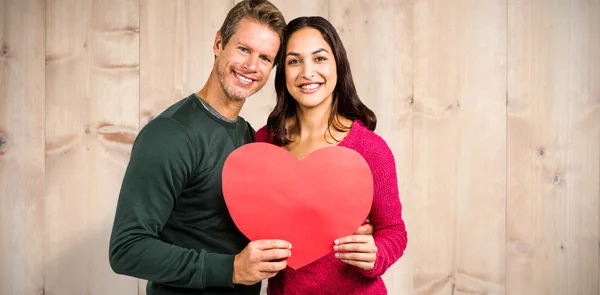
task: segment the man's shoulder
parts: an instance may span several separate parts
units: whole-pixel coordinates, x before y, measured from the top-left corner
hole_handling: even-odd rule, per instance
[[[186,126],[186,120],[182,120],[181,112],[185,113],[187,108],[191,107],[187,105],[191,102],[188,96],[172,104],[155,117],[151,117],[148,122],[141,129],[136,139],[142,137],[149,138],[153,138],[153,140],[172,141],[189,140],[189,136],[190,134],[188,126]]]
[[[176,102],[172,104],[161,112],[156,118],[168,118],[172,119],[176,121],[183,121],[180,119],[187,117],[191,113],[195,113],[199,110],[197,105],[194,101],[192,97],[194,94],[190,95],[190,96],[183,98]]]

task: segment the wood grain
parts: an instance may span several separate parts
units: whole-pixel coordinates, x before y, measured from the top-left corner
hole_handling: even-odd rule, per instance
[[[44,288],[44,216],[45,212],[44,189],[44,123],[45,117],[44,54],[45,39],[44,18],[44,1],[36,0],[0,0],[0,294],[40,294]]]
[[[140,106],[140,128],[172,104],[198,91],[202,88],[212,69],[214,58],[212,48],[216,34],[229,10],[233,5],[233,1],[186,0],[161,1],[157,0],[141,0],[141,42],[140,47],[141,55],[140,90],[141,95]]]
[[[510,0],[509,6],[508,137],[508,168],[507,291],[511,294],[598,294],[598,245],[600,193],[598,180],[600,167],[600,96],[598,90],[600,82],[597,69],[600,54],[598,50],[599,6],[598,1],[566,1],[554,2],[537,0],[521,1]]]
[[[414,268],[414,294],[504,294],[505,265],[504,261],[505,219],[505,178],[506,134],[505,130],[506,50],[506,9],[502,2],[455,1],[451,2],[419,1],[415,3],[415,54],[414,139],[415,207],[416,236],[413,240],[413,246],[416,250]]]
[[[114,274],[108,263],[108,242],[120,186],[133,140],[138,129],[139,79],[139,1],[133,0],[89,1],[65,0],[47,0],[46,83],[47,87],[46,154],[46,193],[47,211],[45,223],[47,229],[46,244],[46,266],[45,273],[47,294],[134,294],[137,290],[137,280]]]

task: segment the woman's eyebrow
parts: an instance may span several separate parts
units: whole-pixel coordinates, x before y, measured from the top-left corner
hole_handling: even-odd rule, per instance
[[[312,55],[322,52],[325,52],[329,54],[329,53],[326,49],[322,48],[320,48],[312,52]],[[289,52],[285,55],[288,56],[300,56],[300,54],[295,52]]]

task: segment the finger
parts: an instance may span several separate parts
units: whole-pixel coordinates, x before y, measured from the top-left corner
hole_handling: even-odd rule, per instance
[[[358,262],[359,261],[349,260],[340,260],[343,262],[347,264],[352,265],[365,270],[372,270],[374,267],[374,263]]]
[[[283,260],[285,261],[264,262],[260,263],[258,267],[258,271],[268,273],[273,272],[277,273],[277,272],[282,270],[286,268],[287,264],[287,261]]]
[[[276,271],[278,272],[260,272],[260,276],[261,280],[263,280],[271,278],[277,275],[280,272]]]
[[[354,235],[362,235],[366,234],[367,230],[368,230],[368,226],[367,225],[363,225],[359,227],[354,233]]]
[[[359,227],[354,234],[355,235],[372,235],[373,231],[373,228],[371,224],[366,224]]]
[[[339,252],[335,254],[336,257],[343,260],[351,260],[361,262],[374,262],[376,259],[376,255],[373,253],[354,253],[352,252],[346,253]]]
[[[267,261],[280,260],[288,258],[292,255],[290,250],[278,249],[273,249],[271,250],[265,250],[261,251],[261,261]]]
[[[283,240],[257,240],[252,242],[256,248],[260,250],[277,249],[291,249],[292,247],[291,243],[288,242]]]
[[[343,237],[338,239],[334,241],[334,244],[338,245],[350,243],[366,243],[373,240],[372,236],[368,235],[351,235],[349,236]]]
[[[342,244],[334,246],[334,250],[337,251],[353,252],[364,253],[375,253],[377,252],[377,248],[374,244],[370,243],[354,243],[350,244]]]

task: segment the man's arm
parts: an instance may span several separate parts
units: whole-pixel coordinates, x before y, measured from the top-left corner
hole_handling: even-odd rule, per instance
[[[207,252],[200,249],[187,249],[160,241],[159,235],[170,216],[176,201],[193,170],[194,156],[194,147],[187,134],[177,123],[169,119],[159,118],[149,123],[136,139],[122,185],[111,235],[109,251],[110,264],[113,270],[118,273],[168,285],[191,288],[204,288],[212,286],[224,286],[233,287],[232,278],[234,256]]]
[[[155,119],[145,127],[135,141],[120,193],[109,248],[110,266],[117,273],[173,286],[199,289],[216,286],[233,287],[233,283],[251,285],[273,276],[287,265],[286,261],[279,261],[290,256],[291,245],[287,242],[278,240],[265,240],[251,242],[240,254],[232,255],[210,253],[202,249],[187,249],[160,241],[159,235],[170,216],[177,199],[191,175],[196,161],[194,152],[195,148],[183,128],[170,119]]]

